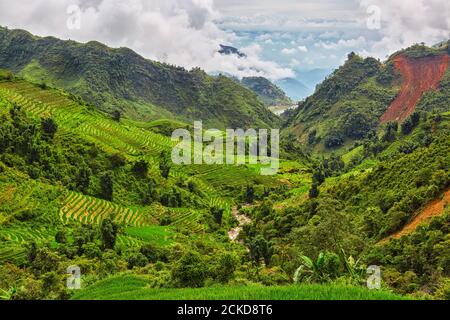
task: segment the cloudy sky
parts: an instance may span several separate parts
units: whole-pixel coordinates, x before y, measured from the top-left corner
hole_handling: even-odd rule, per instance
[[[0,0],[0,25],[26,29],[35,34],[43,36],[49,35],[81,41],[97,40],[114,47],[127,46],[148,58],[160,60],[189,68],[199,66],[210,72],[225,72],[239,77],[253,75],[260,75],[275,80],[287,77],[295,77],[296,71],[320,68],[334,68],[341,64],[350,51],[383,59],[392,52],[418,42],[432,44],[450,38],[450,2],[446,0],[237,0],[30,0],[14,1]],[[217,53],[218,44],[234,45],[247,54],[246,58],[223,56]]]

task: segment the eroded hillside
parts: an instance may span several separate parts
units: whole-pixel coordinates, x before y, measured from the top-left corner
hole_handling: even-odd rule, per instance
[[[450,56],[446,54],[435,56],[413,59],[401,54],[393,60],[395,67],[400,73],[403,79],[400,93],[380,119],[382,123],[390,121],[401,121],[405,119],[414,112],[417,104],[425,92],[438,89],[439,84],[447,70],[450,60]]]

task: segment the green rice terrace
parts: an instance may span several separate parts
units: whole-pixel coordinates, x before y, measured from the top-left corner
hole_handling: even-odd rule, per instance
[[[135,277],[128,275],[118,276],[118,277],[105,280],[78,293],[72,298],[75,300],[401,300],[405,298],[386,291],[371,291],[367,289],[343,285],[324,285],[278,286],[269,287],[259,286],[216,286],[208,288],[194,289],[154,289],[146,288],[147,282],[144,278]]]
[[[109,110],[87,103],[78,96],[42,83],[32,83],[7,71],[0,71],[0,300],[70,300],[129,299],[176,300],[180,299],[281,300],[351,300],[450,299],[450,208],[448,200],[450,185],[450,159],[449,70],[445,71],[438,84],[421,96],[414,110],[399,121],[380,121],[383,114],[395,101],[403,77],[395,71],[395,64],[350,54],[348,61],[321,84],[315,93],[287,116],[281,128],[280,165],[277,175],[262,176],[263,161],[240,165],[175,165],[170,157],[177,142],[171,140],[172,131],[181,127],[192,132],[192,124],[165,118],[149,121],[127,117],[133,112],[122,114],[120,110]],[[245,93],[245,101],[258,98],[235,82],[219,95],[220,99]],[[75,266],[81,272],[81,289],[72,291],[67,285],[68,268]],[[200,71],[183,71],[171,66],[156,64],[176,73],[195,75],[208,82],[229,83],[229,79],[202,76]],[[408,63],[434,63],[428,56],[416,57],[423,51],[413,48],[415,54],[408,58]],[[448,47],[436,50],[445,63]],[[272,115],[269,120],[279,123],[283,120]],[[235,109],[221,111],[236,116]],[[238,159],[249,160],[252,156],[245,154]],[[222,121],[209,115],[213,124]]]

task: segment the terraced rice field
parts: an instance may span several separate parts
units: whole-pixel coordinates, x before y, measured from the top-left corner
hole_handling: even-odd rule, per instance
[[[60,210],[60,218],[65,222],[72,220],[78,221],[83,223],[98,224],[104,219],[112,215],[117,222],[132,226],[142,226],[149,223],[149,214],[148,212],[122,207],[107,201],[87,196],[74,192],[70,192]]]
[[[144,241],[138,238],[132,236],[124,235],[119,235],[117,239],[117,245],[122,246],[127,248],[134,247],[139,247],[143,245],[144,243]]]
[[[1,247],[0,245],[0,263],[11,262],[15,262],[18,260],[25,258],[26,254],[26,250],[18,246],[6,246],[2,245]]]
[[[407,299],[407,297],[403,297],[384,290],[369,290],[363,287],[355,287],[344,285],[335,284],[313,285],[306,284],[295,286],[276,286],[266,287],[257,285],[241,286],[218,286],[195,289],[190,288],[182,289],[155,289],[149,288],[148,283],[143,277],[134,276],[125,274],[105,279],[91,286],[84,288],[75,294],[72,298],[74,300],[245,300],[346,300],[398,300]]]
[[[108,152],[115,152],[120,151],[125,153],[130,156],[146,155],[153,157],[158,157],[163,150],[169,150],[172,145],[171,140],[167,137],[140,128],[117,123],[100,113],[79,105],[67,97],[53,90],[43,90],[31,84],[23,82],[2,82],[0,85],[0,96],[22,107],[26,112],[39,117],[52,116],[63,129],[68,129],[73,132],[77,132],[89,137],[95,142],[104,148]]]
[[[23,227],[17,228],[0,229],[0,263],[9,262],[13,262],[24,258],[26,254],[25,244],[32,242],[39,243],[44,243],[53,240],[56,232],[51,228],[45,227]]]
[[[125,233],[129,236],[133,238],[139,239],[141,241],[149,242],[154,244],[161,245],[166,245],[171,243],[174,234],[170,227],[154,226],[150,226],[146,227],[130,227],[125,229]]]
[[[172,222],[170,226],[176,227],[189,230],[193,232],[202,232],[205,227],[200,221],[205,211],[203,210],[198,210],[187,208],[169,208],[164,214],[169,215]]]
[[[58,135],[73,134],[80,134],[88,140],[94,143],[108,153],[121,153],[126,157],[132,159],[136,157],[144,158],[150,163],[151,171],[158,171],[158,161],[162,150],[170,151],[174,143],[167,137],[150,131],[126,121],[119,124],[101,113],[78,104],[65,95],[54,89],[43,90],[39,87],[26,82],[0,82],[0,97],[22,107],[26,112],[35,117],[53,117],[60,127]],[[132,226],[138,226],[149,225],[156,220],[149,212],[121,207],[112,203],[74,193],[68,193],[60,211],[60,216],[63,221],[76,220],[85,223],[98,223],[104,218],[110,215],[114,215],[117,221]],[[202,166],[197,175],[192,176],[191,168],[179,166],[174,166],[171,171],[171,177],[194,181],[202,193],[201,200],[205,209],[214,206],[223,208],[228,215],[231,211],[231,204],[219,194],[215,187],[205,183],[205,179],[215,181],[217,186],[230,182],[245,181],[248,177],[238,170],[227,170],[217,171],[218,167]],[[198,210],[184,209],[167,209],[173,217],[174,226],[186,226],[194,230],[201,230],[198,221],[201,216]]]
[[[53,240],[53,233],[47,228],[38,228],[32,227],[34,228],[26,228],[23,227],[19,229],[15,229],[7,228],[9,229],[0,230],[0,240],[7,242],[12,242],[21,244],[31,242],[42,242],[48,240]]]

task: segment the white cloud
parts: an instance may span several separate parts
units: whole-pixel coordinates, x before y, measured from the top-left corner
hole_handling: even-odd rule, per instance
[[[450,2],[447,0],[413,0],[403,1],[381,0],[360,0],[361,9],[365,11],[370,6],[374,5],[379,7],[381,15],[381,27],[378,31],[381,40],[375,42],[370,50],[370,54],[383,58],[387,54],[409,46],[415,43],[425,42],[430,45],[450,38]]]
[[[322,48],[328,50],[335,50],[345,48],[359,48],[365,46],[367,42],[365,38],[362,36],[359,37],[354,39],[349,39],[347,40],[341,39],[337,42],[333,42],[327,41],[328,42],[320,41],[315,44],[316,49],[317,48]]]
[[[294,48],[285,48],[281,50],[282,53],[286,55],[292,55],[296,53],[298,51]]]
[[[221,30],[216,22],[222,15],[215,9],[213,0],[96,0],[26,0],[11,2],[0,0],[0,22],[12,28],[24,28],[33,33],[44,36],[48,35],[85,42],[93,39],[115,47],[127,46],[148,58],[160,60],[189,68],[198,66],[209,72],[219,71],[229,73],[238,77],[253,75],[259,75],[274,79],[282,78],[293,74],[292,69],[280,67],[277,63],[262,60],[256,51],[249,53],[247,58],[240,58],[234,55],[226,56],[217,53],[220,44],[231,44],[236,34]],[[70,30],[65,26],[68,18],[66,11],[71,4],[77,4],[81,9],[81,30]]]
[[[300,52],[304,52],[304,53],[308,52],[308,50],[306,46],[300,46],[297,48]]]
[[[298,67],[300,65],[300,61],[294,58],[294,59],[291,60],[290,65],[293,67]]]

